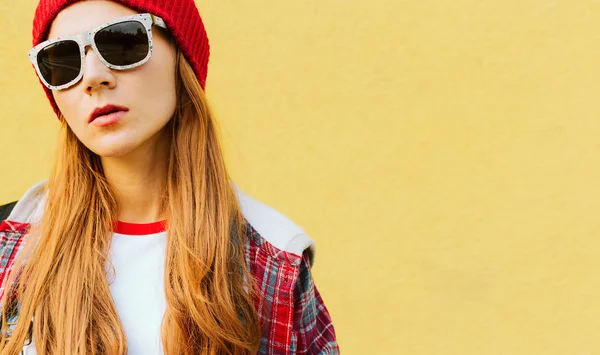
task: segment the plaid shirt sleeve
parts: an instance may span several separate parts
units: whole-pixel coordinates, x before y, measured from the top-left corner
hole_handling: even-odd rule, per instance
[[[299,270],[299,276],[294,289],[294,313],[292,329],[295,337],[297,346],[296,351],[297,354],[339,354],[339,350],[331,318],[317,289],[311,274],[311,267],[306,252],[302,259]]]
[[[331,318],[315,286],[311,273],[309,256],[306,252],[303,257],[280,250],[264,240],[249,224],[248,244],[246,251],[250,269],[257,283],[259,294],[257,298],[257,309],[262,329],[262,336],[258,355],[306,354],[340,354]]]
[[[0,222],[0,296],[1,298],[7,285],[6,284],[8,278],[13,268],[16,257],[24,244],[23,241],[30,225],[27,224],[11,222],[6,220]]]

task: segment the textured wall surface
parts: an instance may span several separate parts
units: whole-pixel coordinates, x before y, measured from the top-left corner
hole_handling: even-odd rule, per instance
[[[235,180],[248,193],[288,215],[318,242],[315,278],[334,319],[344,354],[600,354],[600,276],[600,143],[600,1],[563,0],[495,1],[313,0],[293,1],[199,0],[212,44],[207,90],[222,127],[228,161]],[[52,158],[57,124],[26,57],[35,0],[0,1],[0,134],[4,151],[0,155],[0,202],[17,199],[31,184],[46,177]]]

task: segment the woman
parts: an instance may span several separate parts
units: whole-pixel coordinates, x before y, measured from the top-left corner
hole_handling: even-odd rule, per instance
[[[228,178],[214,123],[204,93],[209,53],[208,39],[194,0],[125,0],[113,1],[40,0],[34,21],[34,46],[29,55],[61,124],[61,142],[50,180],[36,185],[23,196],[0,227],[0,259],[2,283],[2,331],[1,354],[91,354],[338,354],[332,321],[313,283],[310,270],[314,248],[312,241],[286,217],[242,193]]]

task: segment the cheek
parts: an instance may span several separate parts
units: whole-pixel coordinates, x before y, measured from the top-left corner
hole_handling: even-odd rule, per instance
[[[164,58],[156,56],[154,61],[148,62],[140,79],[139,92],[132,94],[143,102],[144,111],[153,116],[162,116],[166,120],[170,119],[175,110],[176,104],[176,88],[174,62],[171,58]]]
[[[170,68],[161,68],[153,71],[145,77],[144,84],[146,95],[150,96],[158,100],[153,102],[157,106],[166,105],[175,101],[176,94],[174,72],[173,74]]]
[[[72,90],[65,90],[61,91],[53,91],[53,97],[61,112],[64,116],[69,117],[73,116],[76,107],[78,106],[74,104],[77,101],[74,94],[73,95]]]
[[[83,133],[82,128],[83,123],[87,123],[87,117],[88,113],[84,111],[84,107],[82,104],[82,98],[73,87],[72,89],[60,91],[58,92],[54,91],[53,94],[54,99],[60,111],[71,128],[78,137]]]
[[[138,108],[140,116],[139,118],[146,121],[146,123],[152,125],[165,123],[171,118],[174,113],[176,105],[175,81],[154,73],[149,76],[145,76],[143,81],[137,87],[131,95],[135,102],[132,106]]]

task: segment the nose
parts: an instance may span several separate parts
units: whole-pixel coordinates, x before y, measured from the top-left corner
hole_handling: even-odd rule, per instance
[[[86,53],[84,63],[84,71],[82,81],[84,90],[86,94],[91,96],[95,92],[103,89],[112,89],[116,87],[116,78],[113,71],[104,64],[93,50],[90,47],[86,48]]]

